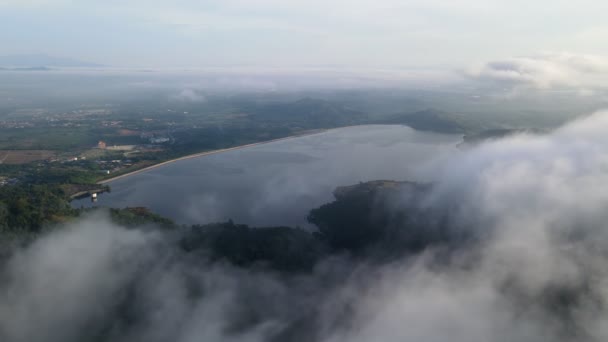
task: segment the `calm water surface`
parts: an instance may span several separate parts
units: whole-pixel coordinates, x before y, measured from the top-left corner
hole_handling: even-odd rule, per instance
[[[101,194],[94,205],[88,198],[71,202],[74,207],[88,206],[121,207],[145,206],[162,215],[187,224],[216,222],[232,219],[236,222],[259,226],[270,225],[306,226],[306,215],[310,209],[332,200],[332,192],[336,186],[354,184],[358,182],[379,179],[424,181],[424,175],[419,170],[435,158],[454,151],[462,136],[419,132],[405,126],[378,126],[374,125],[338,129],[314,135],[275,142],[223,153],[180,161],[110,182],[111,193]]]

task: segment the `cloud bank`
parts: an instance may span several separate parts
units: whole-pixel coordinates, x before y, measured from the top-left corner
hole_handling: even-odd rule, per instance
[[[539,89],[572,88],[592,90],[597,89],[606,89],[608,85],[608,58],[602,56],[565,53],[547,54],[530,57],[522,57],[493,61],[469,70],[468,75],[478,80],[496,83],[508,87],[526,87]]]

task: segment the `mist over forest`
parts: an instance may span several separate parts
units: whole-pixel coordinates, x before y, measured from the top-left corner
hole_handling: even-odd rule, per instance
[[[588,0],[178,0],[81,1],[65,0],[0,0],[0,342],[608,342],[608,73],[608,1]]]
[[[606,339],[606,271],[605,221],[608,196],[601,186],[606,180],[608,114],[599,112],[542,135],[520,134],[471,146],[439,161],[429,170],[434,180],[431,184],[399,183],[363,184],[337,192],[335,201],[312,211],[309,218],[319,229],[312,233],[290,228],[246,228],[231,222],[221,225],[169,229],[153,224],[123,227],[104,213],[93,213],[47,233],[33,242],[5,249],[1,275],[0,335],[4,341],[187,341],[202,340],[253,341],[411,341],[422,340],[437,341],[596,341]],[[233,229],[261,243],[267,253],[277,240],[265,240],[264,231],[278,229],[296,250],[281,250],[283,254],[271,255],[227,245],[223,239]]]

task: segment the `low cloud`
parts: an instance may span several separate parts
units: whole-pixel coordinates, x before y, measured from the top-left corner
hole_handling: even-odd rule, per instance
[[[608,259],[608,194],[602,186],[608,183],[608,113],[603,112],[581,119],[543,136],[523,134],[463,149],[456,155],[438,161],[429,173],[435,180],[434,189],[420,205],[448,212],[450,229],[475,233],[475,243],[449,252],[434,249],[379,265],[343,256],[328,257],[308,274],[284,275],[256,267],[244,269],[183,252],[173,244],[181,232],[162,233],[154,230],[128,229],[115,226],[102,216],[89,217],[48,235],[18,251],[2,266],[0,288],[0,340],[9,342],[64,341],[248,341],[453,341],[458,342],[517,341],[602,341],[608,338],[605,322],[608,317],[608,272],[604,269]]]
[[[183,89],[177,94],[175,94],[171,96],[171,100],[186,102],[199,103],[206,102],[206,97],[202,94],[196,90],[192,89]]]
[[[480,66],[471,69],[466,73],[471,77],[481,81],[495,83],[507,87],[526,87],[540,89],[574,88],[588,92],[594,89],[605,89],[608,82],[608,58],[603,56],[562,53],[557,53],[528,57],[520,57],[502,60],[492,61]]]

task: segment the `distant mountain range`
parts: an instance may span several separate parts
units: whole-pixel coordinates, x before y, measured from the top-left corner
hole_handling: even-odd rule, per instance
[[[244,109],[247,112],[257,121],[276,122],[289,121],[301,127],[317,128],[321,127],[325,128],[364,124],[368,122],[368,117],[365,113],[337,104],[325,100],[308,98],[304,98],[294,102],[284,103],[271,103],[254,105]]]
[[[36,54],[34,55],[12,55],[0,56],[0,65],[3,69],[27,68],[27,69],[47,67],[101,67],[104,65],[70,58],[49,56],[42,54]]]
[[[413,112],[401,112],[379,118],[349,106],[320,99],[304,98],[293,102],[281,103],[250,103],[242,106],[242,110],[254,120],[271,123],[288,122],[302,128],[328,128],[354,125],[379,124],[406,125],[417,130],[453,134],[463,134],[468,132],[469,128],[465,120],[458,115],[433,109],[429,109]]]

